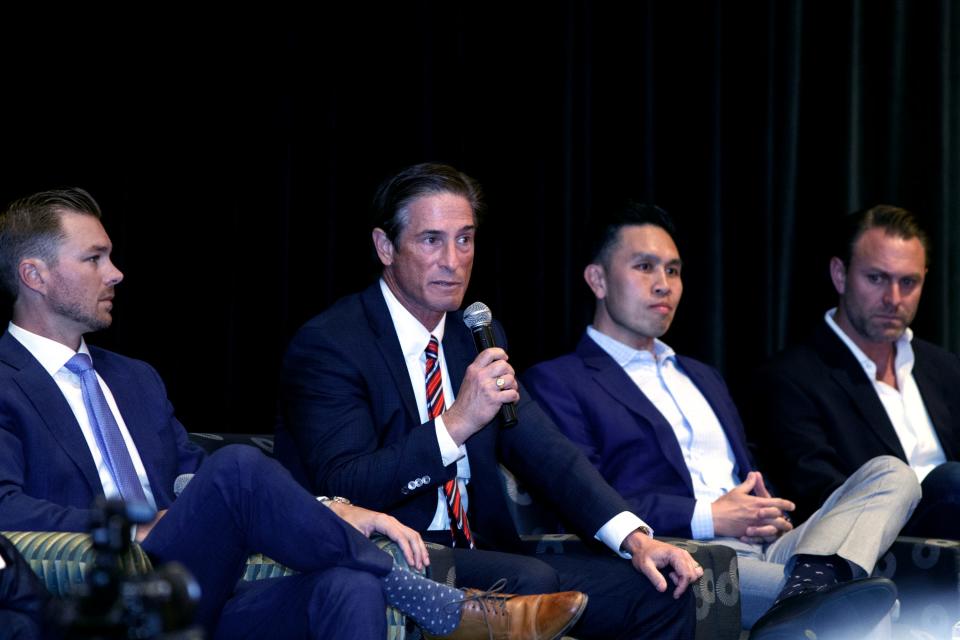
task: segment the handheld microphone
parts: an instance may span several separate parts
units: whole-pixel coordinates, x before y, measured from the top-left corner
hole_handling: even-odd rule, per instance
[[[465,309],[463,319],[464,323],[472,332],[478,352],[485,349],[498,346],[492,327],[492,312],[483,302],[475,302]],[[502,427],[510,427],[515,425],[518,419],[516,409],[513,403],[506,403],[501,405],[499,412]]]
[[[179,474],[175,479],[173,489],[175,496],[179,497],[188,484],[193,478],[195,474],[191,473]]]

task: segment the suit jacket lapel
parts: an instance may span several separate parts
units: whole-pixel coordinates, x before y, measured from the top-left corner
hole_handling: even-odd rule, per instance
[[[0,339],[0,360],[18,370],[13,379],[68,457],[75,463],[94,495],[103,494],[103,488],[87,444],[80,427],[68,403],[54,380],[26,348],[7,332]]]
[[[813,336],[814,347],[821,355],[831,372],[832,379],[850,396],[853,406],[863,417],[868,426],[890,451],[905,460],[906,457],[895,431],[871,381],[865,373],[856,358],[849,349],[824,321],[817,328]]]
[[[675,469],[692,495],[693,489],[689,471],[683,459],[683,455],[672,428],[663,416],[642,392],[619,365],[588,336],[584,334],[577,348],[577,352],[587,367],[593,370],[595,380],[613,399],[644,419],[650,424],[664,456]]]
[[[476,356],[476,348],[472,336],[463,324],[462,319],[462,312],[447,313],[443,344],[443,349],[452,388],[457,392],[462,384],[465,372]]]
[[[926,366],[915,347],[914,351],[916,358],[913,374],[924,405],[936,431],[947,460],[956,460],[958,454],[954,449],[954,435],[951,428],[954,420],[949,409],[944,401],[943,393],[938,389],[937,373]]]
[[[378,280],[364,291],[361,298],[370,326],[376,337],[376,345],[382,356],[401,396],[402,401],[412,420],[412,424],[420,424],[420,416],[413,390],[411,386],[410,378],[397,335]]]

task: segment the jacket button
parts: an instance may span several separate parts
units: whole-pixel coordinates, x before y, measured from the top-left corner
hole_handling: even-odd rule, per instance
[[[429,484],[431,481],[431,479],[429,475],[423,477],[424,483],[425,484]]]
[[[411,481],[407,483],[407,488],[412,491],[413,490],[418,486],[415,481]]]

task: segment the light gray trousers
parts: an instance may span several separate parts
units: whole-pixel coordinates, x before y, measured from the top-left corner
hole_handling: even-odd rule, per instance
[[[879,558],[891,545],[910,516],[921,497],[920,486],[915,473],[903,462],[892,456],[880,456],[867,462],[848,478],[807,521],[768,545],[748,544],[734,538],[716,538],[708,542],[732,547],[738,554],[742,624],[747,629],[771,606],[783,587],[795,556],[801,554],[824,556],[838,555],[849,562],[855,578],[869,576]]]

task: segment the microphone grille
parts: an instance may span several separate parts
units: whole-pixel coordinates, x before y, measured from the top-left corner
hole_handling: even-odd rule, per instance
[[[174,485],[173,489],[175,496],[179,497],[182,492],[189,483],[193,478],[195,474],[191,473],[187,473],[185,474],[181,474],[175,478]]]
[[[483,303],[478,301],[467,307],[464,311],[463,321],[468,328],[472,331],[475,327],[484,326],[490,326],[492,323],[492,311]]]

